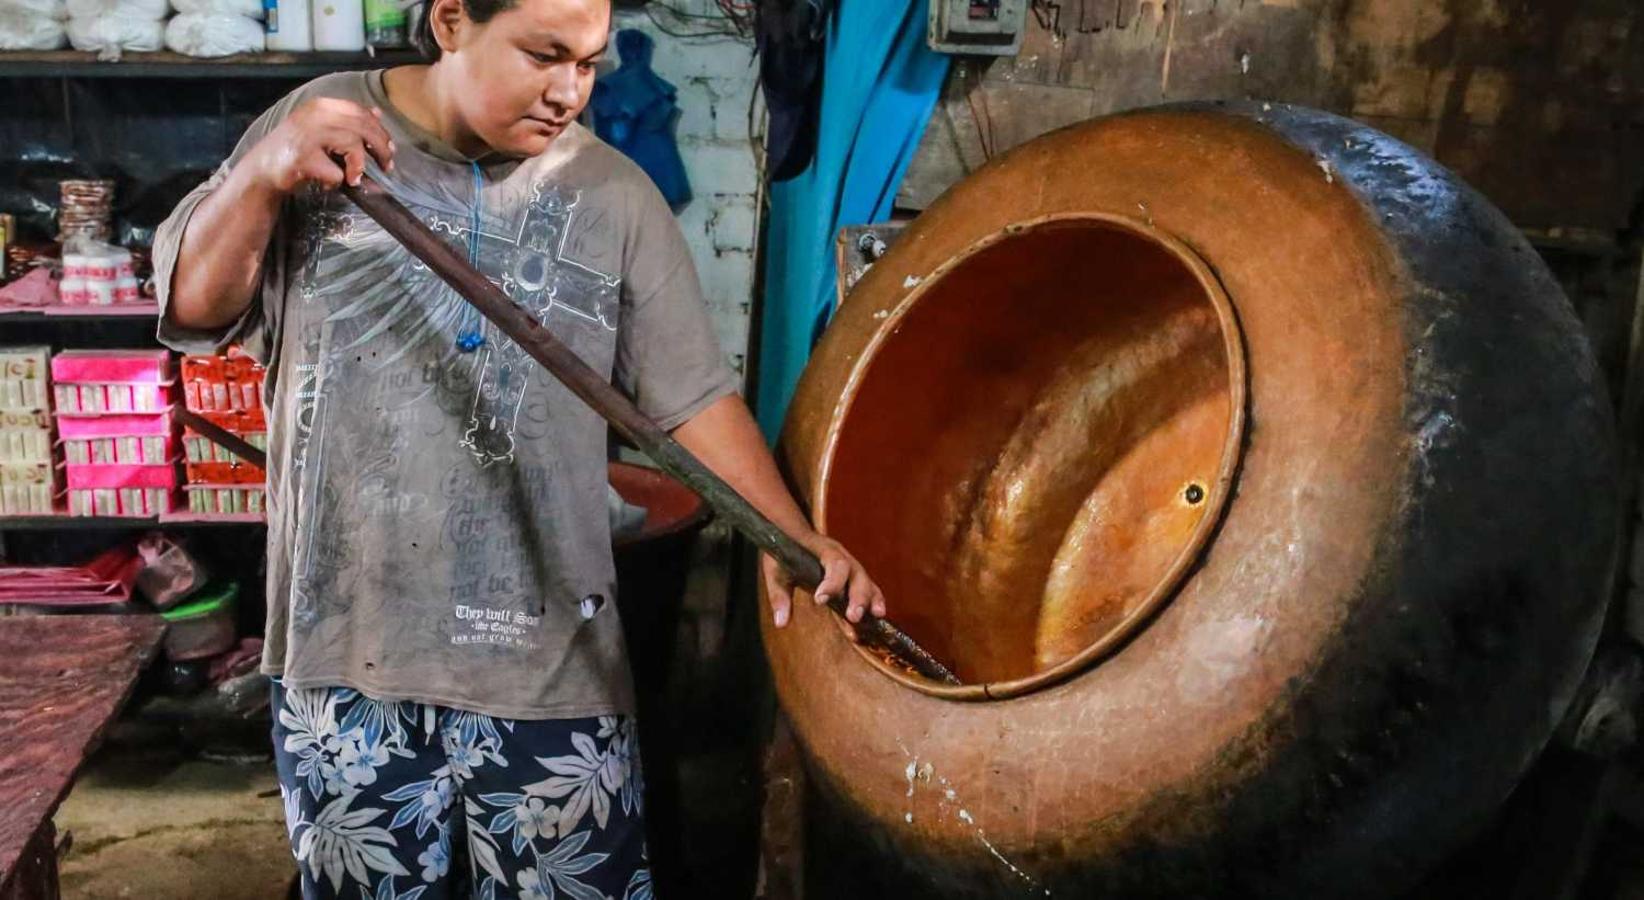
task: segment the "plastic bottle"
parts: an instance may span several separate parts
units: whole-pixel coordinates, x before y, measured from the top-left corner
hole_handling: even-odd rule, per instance
[[[374,47],[387,49],[408,47],[407,15],[405,8],[395,0],[364,0],[364,14],[367,43]]]
[[[310,19],[311,13],[309,0],[264,0],[267,49],[271,51],[304,52],[314,50]]]
[[[313,0],[312,13],[313,43],[315,50],[328,51],[359,51],[364,49],[365,41],[362,0]]]

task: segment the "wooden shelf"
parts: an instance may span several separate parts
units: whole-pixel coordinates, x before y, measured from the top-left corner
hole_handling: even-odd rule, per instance
[[[261,513],[250,513],[212,514],[184,512],[168,513],[160,517],[160,524],[165,526],[180,525],[196,526],[207,525],[227,525],[238,524],[245,525],[252,524],[257,525],[266,524],[266,517]]]
[[[175,513],[160,518],[148,517],[77,516],[61,515],[37,516],[0,516],[0,533],[15,530],[95,530],[142,529],[161,527],[175,527],[264,526],[265,522],[261,517],[220,515],[206,516]]]
[[[62,50],[44,51],[0,52],[0,77],[71,78],[135,77],[140,78],[268,78],[305,79],[336,71],[370,69],[422,62],[420,55],[411,50],[386,50],[371,54],[363,52],[329,52],[244,54],[214,59],[202,59],[169,52],[126,53],[116,62],[98,61],[94,52]]]
[[[158,304],[125,304],[114,306],[58,306],[31,308],[20,308],[0,307],[0,322],[30,322],[96,320],[126,320],[135,321],[157,318],[159,311]]]

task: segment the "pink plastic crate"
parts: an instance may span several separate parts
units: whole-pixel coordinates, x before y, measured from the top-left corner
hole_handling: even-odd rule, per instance
[[[69,350],[56,353],[51,359],[52,381],[58,382],[105,383],[142,383],[155,384],[167,382],[172,378],[171,356],[166,350]]]
[[[125,464],[103,465],[66,465],[67,486],[71,489],[172,488],[177,485],[177,472],[174,465],[169,463],[160,465],[129,465]]]

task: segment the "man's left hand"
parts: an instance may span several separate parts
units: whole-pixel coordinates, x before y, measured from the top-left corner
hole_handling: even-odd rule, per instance
[[[879,588],[868,576],[863,566],[838,542],[814,532],[800,540],[821,562],[824,572],[822,581],[814,593],[815,602],[820,606],[836,596],[845,596],[847,600],[846,618],[853,623],[859,622],[867,611],[880,618],[886,615],[885,599]],[[761,554],[761,567],[776,627],[783,627],[787,624],[792,603],[793,579],[770,555]]]

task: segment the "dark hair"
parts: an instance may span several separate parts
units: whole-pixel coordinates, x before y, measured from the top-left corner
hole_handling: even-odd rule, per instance
[[[425,0],[412,40],[413,44],[420,53],[431,62],[439,59],[442,51],[435,39],[431,23],[433,0]],[[479,23],[484,23],[499,13],[513,6],[516,0],[461,0],[463,9],[470,20]]]
[[[424,0],[411,41],[414,47],[430,62],[436,61],[440,58],[442,51],[434,37],[430,14],[434,0]],[[464,12],[471,21],[478,23],[486,22],[499,13],[513,7],[518,0],[461,0]]]

